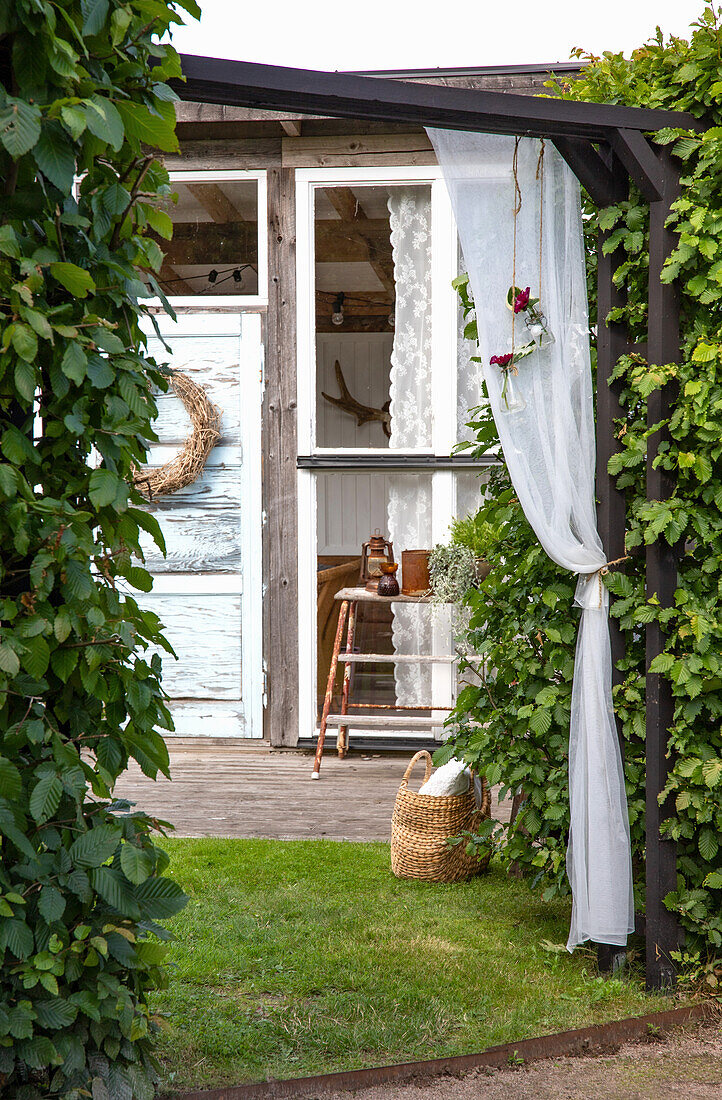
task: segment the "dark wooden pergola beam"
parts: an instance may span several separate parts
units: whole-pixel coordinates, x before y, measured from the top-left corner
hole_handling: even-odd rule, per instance
[[[608,160],[590,141],[569,137],[557,137],[554,141],[555,146],[595,203],[600,206],[607,206],[622,200],[628,192],[626,172],[620,173],[609,166]]]
[[[170,81],[182,100],[358,119],[412,123],[424,126],[482,132],[552,137],[577,137],[597,142],[606,141],[620,129],[647,132],[669,127],[700,129],[704,126],[691,115],[678,112],[578,102],[559,99],[415,83],[342,73],[331,73],[182,54],[181,61],[185,81]]]

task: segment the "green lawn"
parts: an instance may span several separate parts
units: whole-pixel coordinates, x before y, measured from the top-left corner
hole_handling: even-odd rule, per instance
[[[214,1087],[270,1077],[286,1077],[478,1051],[495,1044],[669,1007],[667,999],[645,996],[640,978],[606,981],[597,977],[592,955],[554,952],[541,946],[565,941],[569,915],[566,903],[547,904],[497,869],[468,883],[445,885],[399,881],[390,874],[388,845],[320,841],[167,840],[174,874],[191,898],[185,911],[168,923],[177,937],[170,954],[172,969],[170,987],[153,1001],[169,1024],[161,1049],[168,1088]]]

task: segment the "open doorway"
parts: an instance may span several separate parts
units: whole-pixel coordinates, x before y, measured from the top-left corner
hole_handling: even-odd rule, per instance
[[[301,741],[313,736],[323,706],[339,610],[338,592],[361,584],[362,547],[376,531],[393,545],[393,559],[400,564],[403,550],[426,550],[448,537],[448,527],[468,489],[476,502],[481,494],[478,474],[460,473],[451,455],[470,404],[478,404],[478,382],[473,402],[468,393],[469,354],[466,350],[463,384],[459,387],[458,307],[451,283],[458,270],[458,242],[446,195],[434,171],[397,170],[371,178],[327,178],[322,171],[299,172],[299,477],[301,629],[315,619],[315,660],[300,652]],[[376,661],[352,663],[351,711],[377,721],[365,728],[358,721],[350,739],[358,744],[370,738],[425,742],[440,738],[454,692],[449,619],[429,605],[359,603],[353,649],[360,655],[376,654]],[[341,668],[335,680],[332,712],[338,711],[343,677]],[[448,657],[446,662],[430,663],[430,656]],[[392,709],[394,722],[380,722]],[[307,412],[310,432],[303,438]],[[396,719],[409,718],[407,730]],[[304,531],[304,515],[312,521]]]

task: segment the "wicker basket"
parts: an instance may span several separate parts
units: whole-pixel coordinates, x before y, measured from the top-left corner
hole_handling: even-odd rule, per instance
[[[483,818],[490,817],[490,795],[486,781],[482,780],[482,807],[477,807],[473,786],[464,794],[449,796],[422,795],[408,789],[409,776],[418,759],[425,758],[425,783],[432,773],[432,762],[429,753],[423,750],[414,755],[406,769],[396,797],[392,820],[391,849],[391,864],[393,873],[398,877],[444,882],[458,881],[479,873],[488,867],[490,853],[480,859],[467,854],[465,844],[450,847],[446,840],[466,831],[475,832]]]

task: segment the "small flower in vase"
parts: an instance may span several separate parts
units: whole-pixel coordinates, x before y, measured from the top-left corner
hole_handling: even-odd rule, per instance
[[[519,374],[516,366],[514,352],[500,355],[495,355],[490,358],[490,365],[496,365],[501,369],[503,376],[501,395],[504,411],[508,412],[519,411],[525,407],[525,403],[513,382],[510,374]]]
[[[525,313],[525,325],[529,334],[539,347],[544,347],[554,342],[554,337],[549,328],[547,320],[540,306],[540,299],[531,297],[529,285],[523,290],[512,285],[507,292],[507,306],[516,314]]]

